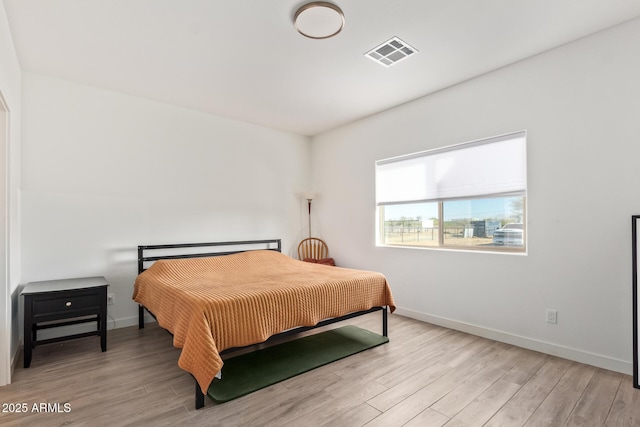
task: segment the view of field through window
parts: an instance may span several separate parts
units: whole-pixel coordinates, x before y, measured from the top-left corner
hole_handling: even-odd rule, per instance
[[[524,248],[524,214],[525,196],[511,196],[509,197],[479,198],[439,202],[400,204],[385,205],[380,207],[380,214],[382,221],[381,239],[383,244],[392,245],[423,246],[467,246],[495,248],[499,247]],[[440,205],[442,205],[442,225],[439,213]],[[442,245],[440,241],[440,229],[442,227]]]

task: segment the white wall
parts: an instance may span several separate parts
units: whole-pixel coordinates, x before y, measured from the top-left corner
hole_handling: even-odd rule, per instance
[[[381,271],[387,275],[402,314],[631,374],[632,342],[631,254],[630,215],[640,213],[639,191],[640,118],[640,20],[635,20],[314,138],[312,144],[313,186],[321,196],[314,205],[319,236],[325,238],[338,264]],[[521,130],[528,130],[528,252],[527,256],[374,247],[374,161],[384,158]],[[558,309],[558,325],[544,322],[546,308]],[[409,61],[396,66],[412,66]]]
[[[310,140],[305,137],[225,119],[143,99],[97,89],[37,74],[25,73],[23,77],[23,119],[25,123],[22,148],[22,238],[22,282],[104,274],[111,285],[108,292],[115,293],[116,304],[109,307],[109,327],[135,324],[136,306],[131,300],[132,288],[137,272],[136,249],[139,244],[154,244],[276,238],[283,238],[283,252],[290,253],[305,230],[306,220],[303,201],[297,194],[309,186]]]
[[[9,363],[14,362],[19,348],[18,311],[18,303],[19,299],[18,286],[20,279],[20,260],[19,256],[20,240],[19,214],[20,160],[21,102],[21,70],[14,47],[3,3],[0,2],[0,95],[3,99],[8,111],[3,116],[8,116],[8,126],[0,126],[6,132],[0,137],[3,162],[6,164],[2,169],[0,184],[4,186],[7,195],[0,202],[0,208],[5,212],[4,216],[5,220],[0,226],[5,227],[6,232],[5,237],[0,243],[3,247],[0,261],[2,265],[0,279],[0,355],[0,386],[10,381]]]

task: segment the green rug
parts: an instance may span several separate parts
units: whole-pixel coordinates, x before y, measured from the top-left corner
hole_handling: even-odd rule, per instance
[[[214,379],[208,390],[209,397],[219,403],[226,402],[329,363],[388,342],[388,338],[354,326],[346,326],[287,342],[225,360],[222,370],[222,379]]]

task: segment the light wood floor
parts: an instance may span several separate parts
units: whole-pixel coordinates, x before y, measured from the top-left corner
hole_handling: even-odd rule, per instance
[[[334,363],[230,402],[218,406],[207,398],[204,409],[194,410],[194,380],[178,367],[179,350],[172,348],[172,337],[153,323],[141,331],[134,327],[109,331],[107,353],[100,353],[98,336],[36,347],[30,369],[16,368],[11,386],[0,387],[0,404],[27,403],[28,412],[16,414],[0,413],[0,425],[55,426],[193,425],[212,426],[442,426],[640,426],[640,390],[633,389],[631,377],[450,330],[395,315],[390,315],[390,343]],[[33,403],[58,403],[71,405],[68,413],[32,413]],[[380,313],[348,321],[380,332]]]

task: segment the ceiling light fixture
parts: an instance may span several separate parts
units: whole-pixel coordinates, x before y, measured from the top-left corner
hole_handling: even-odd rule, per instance
[[[329,2],[315,1],[301,6],[296,12],[294,16],[294,24],[297,31],[301,34],[309,38],[316,39],[324,39],[332,37],[341,32],[345,22],[344,15],[341,9],[337,6]]]

